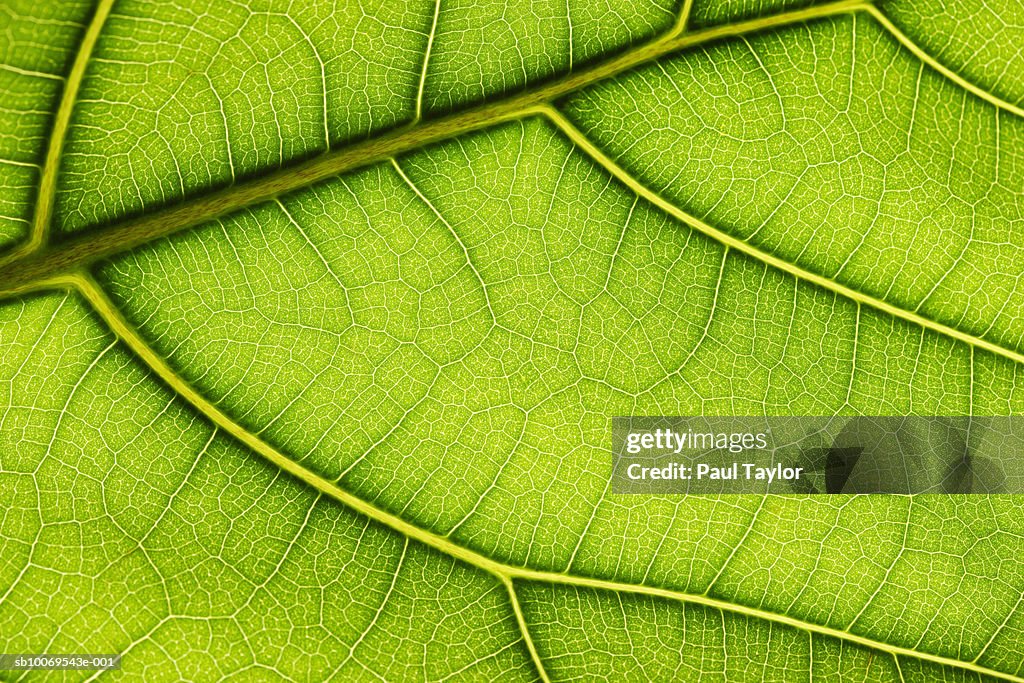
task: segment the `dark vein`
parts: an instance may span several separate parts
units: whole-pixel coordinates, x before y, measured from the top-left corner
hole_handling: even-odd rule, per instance
[[[83,232],[0,265],[0,298],[39,287],[39,281],[73,271],[102,259],[221,216],[243,207],[312,185],[318,182],[435,142],[520,117],[532,108],[675,51],[727,37],[867,9],[863,0],[840,0],[827,4],[680,35],[673,32],[588,68],[529,90],[445,116],[420,122],[239,183],[133,219]]]

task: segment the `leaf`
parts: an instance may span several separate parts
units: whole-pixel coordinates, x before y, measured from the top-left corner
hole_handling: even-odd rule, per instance
[[[1022,403],[1022,123],[1018,7],[970,0],[937,8],[910,2],[693,2],[338,3],[100,1],[97,6],[6,1],[0,13],[2,105],[0,263],[0,397],[0,652],[124,652],[122,676],[154,679],[433,680],[1024,680],[1023,511],[1018,496],[868,497],[618,497],[609,493],[609,417],[632,414],[1019,414]]]

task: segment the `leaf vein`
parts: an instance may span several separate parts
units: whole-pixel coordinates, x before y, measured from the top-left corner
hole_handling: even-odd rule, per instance
[[[601,150],[558,110],[548,104],[533,108],[536,113],[545,116],[564,134],[593,160],[634,192],[673,217],[722,244],[797,278],[874,309],[974,347],[980,348],[1018,363],[1024,364],[1024,354],[1015,349],[968,333],[851,288],[825,276],[812,272],[754,246],[721,230],[686,212],[659,195],[638,180]]]
[[[514,580],[532,581],[592,590],[639,594],[686,604],[698,605],[754,619],[852,643],[897,657],[903,656],[1017,683],[1024,683],[1024,676],[988,668],[977,663],[895,645],[840,629],[718,598],[658,587],[520,567],[500,562],[409,522],[362,499],[296,462],[236,422],[202,395],[175,372],[133,328],[90,275],[78,272],[53,281],[49,285],[78,291],[114,333],[132,352],[176,393],[212,422],[251,450],[282,470],[343,505],[397,532],[409,540],[416,541],[493,575],[507,585]]]

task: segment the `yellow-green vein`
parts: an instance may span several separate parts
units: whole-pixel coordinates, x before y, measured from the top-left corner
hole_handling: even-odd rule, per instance
[[[426,121],[415,119],[411,124],[372,139],[361,141],[264,175],[154,211],[146,215],[73,236],[51,248],[41,248],[52,218],[52,204],[64,135],[75,99],[66,96],[62,104],[64,123],[54,128],[57,140],[51,146],[43,182],[31,239],[0,260],[0,299],[39,287],[37,282],[64,273],[242,208],[423,146],[520,117],[533,108],[677,50],[733,36],[810,21],[814,19],[862,11],[869,13],[898,41],[929,66],[978,97],[1003,110],[1024,118],[1024,110],[976,86],[940,63],[899,30],[882,12],[865,0],[838,0],[828,3],[692,32],[685,31],[690,11],[689,3],[684,3],[677,23],[668,33],[589,68],[574,72],[534,89],[450,115]],[[112,0],[103,0],[85,41],[91,51]],[[83,50],[72,75],[80,82],[88,57]],[[77,84],[66,92],[77,91]]]
[[[531,636],[528,624],[518,599],[513,580],[508,576],[502,576],[501,579],[506,588],[509,595],[510,604],[513,610],[518,625],[531,658],[543,683],[551,683],[551,680],[542,661]]]
[[[364,140],[282,169],[133,219],[76,235],[50,248],[22,254],[0,265],[0,298],[35,288],[34,281],[73,271],[85,265],[223,215],[248,205],[308,186],[336,175],[422,147],[426,145],[522,116],[524,111],[672,52],[727,37],[864,9],[863,0],[839,0],[831,3],[680,35],[674,31],[603,62],[545,84],[535,89],[439,118],[418,122],[372,139]]]
[[[900,43],[922,62],[962,88],[998,108],[1024,118],[1024,108],[1008,102],[962,77],[929,54],[908,36],[904,33],[879,9],[874,5],[866,4],[863,9],[876,20]]]
[[[78,100],[78,94],[93,51],[115,0],[101,0],[96,7],[94,14],[84,34],[65,84],[54,119],[49,139],[49,145],[42,171],[29,238],[23,248],[27,253],[42,246],[46,241],[50,227],[62,154],[73,111]]]
[[[174,371],[167,362],[148,345],[94,280],[85,273],[71,273],[52,280],[49,286],[76,289],[90,304],[105,323],[124,344],[177,394],[213,423],[274,465],[336,501],[411,539],[489,573],[510,588],[510,597],[527,646],[542,677],[546,675],[526,627],[525,618],[514,594],[515,580],[540,582],[586,589],[632,593],[705,607],[749,618],[787,626],[809,633],[829,637],[893,655],[912,658],[1016,683],[1024,683],[1024,677],[988,668],[977,663],[894,645],[839,629],[701,594],[692,594],[677,590],[532,569],[503,563],[411,523],[356,496],[295,461],[239,424],[205,397]]]
[[[966,344],[973,348],[980,348],[1018,363],[1024,363],[1024,354],[1015,350],[951,327],[858,291],[832,279],[804,269],[790,262],[764,251],[713,226],[684,211],[659,195],[638,180],[595,145],[560,112],[551,105],[543,105],[535,108],[537,114],[545,116],[574,144],[600,166],[638,195],[665,212],[724,245],[747,255],[793,276],[844,297]]]

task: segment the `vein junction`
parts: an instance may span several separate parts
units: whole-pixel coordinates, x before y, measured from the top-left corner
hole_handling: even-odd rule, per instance
[[[412,524],[364,501],[287,457],[234,421],[176,374],[130,325],[84,269],[92,263],[150,241],[199,224],[238,209],[434,142],[520,117],[542,115],[550,120],[577,146],[637,194],[711,237],[780,269],[862,303],[1018,362],[1024,362],[1021,354],[861,294],[767,254],[684,213],[636,180],[575,128],[550,102],[561,96],[671,52],[728,36],[843,13],[868,11],[896,35],[896,30],[872,6],[847,0],[727,27],[689,34],[675,32],[603,64],[526,93],[442,119],[426,121],[382,137],[330,153],[305,163],[148,216],[49,246],[41,239],[38,245],[0,263],[0,290],[7,296],[38,288],[71,287],[82,293],[112,329],[157,375],[213,422],[276,465],[330,497],[418,541],[493,574],[508,588],[514,609],[541,676],[547,678],[531,640],[514,591],[515,581],[539,581],[591,589],[630,592],[705,606],[856,643],[900,657],[911,657],[1013,681],[1024,679],[969,663],[882,643],[844,631],[704,596],[652,587],[535,570],[503,564]],[[40,203],[49,205],[55,188],[43,185]],[[987,98],[999,107],[1016,115],[1023,114],[1015,106]]]
[[[507,121],[541,113],[546,116],[595,161],[638,194],[670,214],[719,241],[800,278],[904,320],[924,326],[946,336],[1021,363],[1024,357],[1018,350],[938,322],[877,297],[868,296],[831,278],[804,269],[747,243],[688,214],[642,185],[593,143],[588,141],[550,104],[555,99],[672,52],[728,37],[840,14],[865,13],[875,18],[882,26],[932,68],[1005,111],[1024,117],[1019,108],[988,95],[928,57],[892,25],[875,7],[860,0],[840,1],[687,34],[683,19],[665,35],[597,65],[529,91],[442,118],[424,121],[418,119],[406,128],[327,153],[306,162],[118,224],[76,234],[53,245],[44,244],[56,184],[44,182],[40,192],[36,224],[44,220],[46,227],[34,229],[31,241],[0,260],[0,298],[45,286],[48,280],[154,240],[362,166],[385,160],[428,144]],[[76,89],[70,87],[61,109],[70,112]],[[94,39],[104,18],[99,15],[90,33]],[[57,139],[62,139],[66,124],[58,120]],[[55,170],[46,176],[56,178]]]
[[[662,37],[605,61],[528,91],[440,118],[415,122],[410,126],[329,152],[312,159],[148,214],[142,217],[74,235],[54,245],[35,244],[27,253],[22,251],[0,258],[0,297],[36,287],[38,281],[70,271],[256,203],[299,189],[348,171],[369,165],[426,145],[527,115],[536,107],[670,53],[732,36],[805,22],[813,19],[867,10],[863,0],[840,0],[832,3],[691,33],[680,33],[681,25]],[[51,206],[56,186],[46,186],[41,191],[40,206]]]
[[[593,590],[632,593],[694,605],[794,628],[807,633],[833,638],[886,653],[896,658],[906,657],[1017,683],[1024,683],[1024,677],[988,668],[973,661],[965,661],[891,644],[855,634],[850,631],[826,626],[757,608],[708,596],[641,584],[635,584],[576,575],[568,572],[541,571],[500,562],[409,522],[362,499],[300,464],[236,422],[182,378],[132,327],[98,284],[87,274],[78,273],[62,276],[49,283],[51,287],[71,288],[82,295],[119,339],[148,367],[180,396],[216,425],[271,463],[325,495],[407,537],[489,573],[498,579],[509,591],[511,604],[531,655],[542,679],[548,678],[532,640],[516,594],[516,581],[545,583]]]

